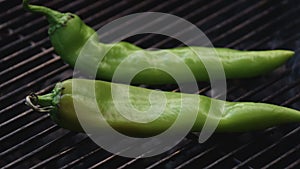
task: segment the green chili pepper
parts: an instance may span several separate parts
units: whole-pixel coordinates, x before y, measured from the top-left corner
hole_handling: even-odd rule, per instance
[[[294,55],[294,51],[284,50],[250,51],[241,51],[232,49],[222,48],[190,47],[182,47],[170,49],[165,49],[153,51],[145,50],[132,44],[125,42],[120,42],[113,44],[107,44],[99,43],[97,38],[93,38],[91,42],[95,47],[88,52],[92,53],[85,59],[93,63],[88,63],[79,70],[88,74],[91,66],[98,57],[103,55],[109,49],[108,53],[105,54],[104,58],[101,62],[97,72],[97,79],[111,81],[114,73],[119,64],[135,52],[140,52],[128,61],[129,64],[127,72],[123,72],[125,76],[129,73],[134,73],[139,72],[137,68],[141,63],[147,67],[158,67],[165,71],[169,68],[173,68],[180,73],[180,68],[176,67],[177,61],[170,55],[165,53],[170,53],[179,57],[181,61],[190,68],[197,81],[209,81],[209,77],[202,60],[203,59],[213,63],[215,52],[219,57],[224,69],[226,78],[246,78],[258,76],[274,69],[285,63],[285,61]],[[43,6],[29,5],[27,0],[23,0],[23,4],[24,8],[32,12],[36,12],[41,13],[46,16],[50,24],[49,31],[50,40],[55,50],[61,57],[67,63],[74,67],[80,51],[89,38],[96,32],[93,29],[85,24],[77,15],[69,13],[61,13]],[[138,73],[131,82],[134,84],[164,84],[175,83],[174,79],[169,75],[163,71],[154,68],[150,68]],[[182,79],[178,80],[184,81],[185,75],[181,75]],[[198,57],[197,53],[201,56],[201,60]]]
[[[131,136],[140,137],[152,136],[161,132],[171,126],[180,113],[192,113],[190,112],[181,112],[181,103],[183,97],[189,100],[199,100],[197,117],[191,131],[201,131],[205,121],[208,116],[208,112],[211,104],[212,98],[200,95],[157,91],[121,84],[117,84],[103,81],[79,79],[71,79],[57,84],[52,93],[40,96],[32,95],[27,96],[26,103],[34,109],[40,112],[50,112],[51,118],[62,127],[72,130],[81,132],[83,131],[79,122],[74,108],[74,104],[78,105],[77,113],[84,115],[84,117],[92,126],[97,123],[97,109],[99,108],[106,121],[114,128],[120,132]],[[224,104],[224,112],[221,117],[216,131],[221,132],[243,132],[262,129],[281,124],[293,122],[300,122],[300,112],[289,108],[263,103],[241,102],[229,102],[213,99],[219,105]],[[145,120],[152,118],[155,112],[151,112],[142,116],[133,113],[126,108],[122,109],[122,114],[117,110],[113,101],[111,91],[112,87],[121,91],[126,91],[126,88],[129,87],[131,103],[135,105],[139,109],[146,110],[150,107],[148,97],[152,91],[161,94],[165,94],[166,98],[166,105],[161,115],[156,119],[148,123],[142,123],[126,120],[123,115],[133,116]],[[92,83],[95,85],[95,97],[86,91]],[[192,119],[186,119],[181,123],[183,128]],[[78,84],[78,89],[72,88],[74,82]],[[97,102],[97,106],[92,104],[95,98]]]

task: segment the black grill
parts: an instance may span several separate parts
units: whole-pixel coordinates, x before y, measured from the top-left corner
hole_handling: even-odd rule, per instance
[[[31,92],[45,93],[51,91],[55,83],[72,77],[72,69],[61,60],[54,52],[47,35],[47,21],[39,15],[26,12],[22,9],[21,2],[8,0],[0,0],[1,11],[0,68],[0,122],[1,126],[0,135],[0,167],[7,168],[59,168],[186,168],[300,168],[300,128],[299,123],[289,124],[271,128],[265,130],[245,133],[216,134],[203,144],[199,144],[195,135],[191,133],[179,144],[168,152],[149,158],[126,158],[111,154],[96,145],[85,134],[73,132],[60,128],[50,120],[49,115],[36,113],[24,105],[24,97]],[[300,1],[296,0],[229,1],[217,0],[212,1],[206,0],[185,2],[178,0],[163,1],[153,0],[140,1],[134,0],[119,1],[115,0],[105,0],[51,1],[42,0],[32,3],[44,5],[62,11],[76,12],[89,25],[96,29],[119,17],[138,12],[156,11],[174,14],[184,18],[198,26],[211,40],[215,46],[246,50],[257,49],[290,49],[296,51],[296,56],[278,69],[262,77],[248,79],[228,81],[228,100],[235,101],[246,101],[265,102],[300,109],[300,69],[299,65],[300,29]],[[176,40],[163,36],[146,34],[132,37],[125,40],[145,48],[169,48],[182,45]],[[199,82],[199,94],[205,94],[210,88],[209,84]],[[175,85],[148,87],[155,88],[178,91]],[[109,36],[123,27],[121,26],[103,36]]]

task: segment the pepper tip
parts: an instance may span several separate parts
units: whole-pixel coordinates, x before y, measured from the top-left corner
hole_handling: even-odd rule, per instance
[[[29,0],[23,0],[22,3],[24,9],[30,10],[29,5]]]

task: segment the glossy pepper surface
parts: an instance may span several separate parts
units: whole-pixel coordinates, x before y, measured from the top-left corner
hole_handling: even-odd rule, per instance
[[[207,70],[203,63],[203,59],[213,64],[216,54],[223,66],[226,78],[245,78],[254,77],[268,72],[276,68],[285,63],[288,59],[294,55],[294,51],[284,50],[248,51],[241,51],[232,49],[224,48],[190,47],[181,47],[170,49],[164,49],[152,51],[143,49],[127,42],[120,42],[112,44],[99,43],[98,38],[91,38],[91,43],[94,47],[88,51],[91,53],[85,57],[86,62],[78,69],[82,72],[89,74],[91,66],[96,61],[100,63],[96,75],[97,79],[111,81],[115,71],[122,61],[126,58],[128,63],[126,71],[123,72],[125,77],[129,74],[135,73],[141,71],[137,68],[141,65],[148,68],[136,75],[131,82],[134,84],[164,84],[175,83],[174,79],[168,74],[163,71],[173,67],[179,74],[179,81],[183,82],[187,81],[184,74],[180,75],[181,70],[180,65],[185,64],[191,71],[197,81],[209,81]],[[43,6],[29,5],[27,0],[23,0],[23,4],[24,8],[32,12],[40,13],[46,16],[49,22],[49,34],[51,42],[55,50],[61,57],[67,63],[74,67],[80,52],[87,41],[95,32],[92,28],[86,25],[77,15],[70,13],[61,13]],[[105,56],[100,62],[98,56]],[[179,60],[174,59],[173,55],[178,56]],[[123,81],[121,78],[116,81]],[[201,57],[200,61],[198,54]]]
[[[122,133],[132,136],[139,137],[143,137],[152,136],[164,131],[170,127],[180,113],[192,113],[193,109],[188,109],[184,112],[181,112],[182,97],[191,100],[195,100],[199,101],[196,119],[191,131],[201,131],[208,114],[212,99],[208,97],[194,94],[188,94],[169,92],[156,91],[132,86],[101,81],[78,79],[70,79],[57,84],[52,93],[40,96],[30,95],[26,98],[27,104],[36,110],[42,112],[50,112],[51,118],[62,127],[68,129],[81,132],[83,131],[77,117],[78,113],[83,115],[88,122],[88,124],[92,126],[98,123],[97,109],[100,109],[104,119],[115,129]],[[221,132],[242,132],[262,129],[281,124],[293,122],[300,122],[300,112],[296,110],[285,107],[262,103],[244,102],[229,102],[213,99],[216,102],[224,105],[224,111],[221,117],[216,131]],[[149,112],[143,115],[135,114],[131,111],[126,109],[117,110],[113,101],[111,91],[112,87],[121,91],[126,91],[126,88],[129,87],[130,95],[130,101],[139,109],[144,110],[149,108],[149,102],[148,97],[152,91],[161,94],[165,94],[166,98],[166,105],[159,117],[148,123],[142,123],[129,120],[123,117],[133,116],[142,120],[153,118],[153,114],[158,112]],[[93,83],[95,86],[95,97],[87,92],[87,88]],[[191,119],[184,119],[181,124],[183,128],[192,120]],[[75,81],[79,87],[73,90],[72,87]],[[74,107],[75,103],[79,108],[76,115]],[[95,98],[98,105],[91,104]],[[187,105],[192,108],[195,105]]]

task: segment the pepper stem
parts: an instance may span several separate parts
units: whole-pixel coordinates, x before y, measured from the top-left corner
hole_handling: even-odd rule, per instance
[[[57,83],[57,84],[51,93],[39,96],[34,93],[29,94],[26,98],[25,100],[25,104],[32,108],[34,110],[38,112],[46,113],[50,112],[55,109],[56,109],[60,98],[61,92],[63,88],[61,83]]]
[[[27,10],[31,12],[38,13],[40,13],[46,16],[50,24],[51,23],[59,23],[61,22],[61,18],[65,15],[63,13],[59,12],[43,6],[31,5],[29,4],[29,0],[23,0],[23,7]]]
[[[47,113],[54,109],[54,106],[48,106],[42,107],[42,106],[37,104],[38,100],[38,96],[36,94],[32,93],[31,94],[27,96],[25,100],[26,100],[25,103],[27,105],[33,109],[34,110],[38,112],[45,113],[45,112]]]

